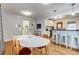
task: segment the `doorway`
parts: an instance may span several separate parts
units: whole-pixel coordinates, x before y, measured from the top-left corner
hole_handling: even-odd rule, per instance
[[[23,20],[23,25],[22,23],[23,27],[22,33],[25,35],[29,33],[29,21],[27,20]]]

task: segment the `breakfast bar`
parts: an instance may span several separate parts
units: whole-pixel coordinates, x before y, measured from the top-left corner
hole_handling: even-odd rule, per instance
[[[52,33],[53,34],[52,37],[52,42],[56,43],[57,44],[66,46],[66,49],[68,47],[72,48],[79,49],[79,30],[53,30]]]

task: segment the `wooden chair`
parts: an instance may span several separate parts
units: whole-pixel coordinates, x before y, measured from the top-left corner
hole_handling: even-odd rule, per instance
[[[18,40],[17,39],[13,39],[13,53],[14,55],[18,55],[20,49],[20,45]]]
[[[31,54],[31,50],[28,48],[25,47],[23,48],[19,51],[19,55],[30,55]]]
[[[48,52],[47,54],[48,50],[48,47],[46,46],[42,46],[44,47],[39,47],[37,48],[41,50],[41,55],[42,53],[42,49],[44,48],[47,56]],[[49,38],[48,35],[49,34],[43,34],[43,36],[41,37],[45,38]]]
[[[44,39],[45,38],[49,38],[48,34],[43,34]]]
[[[45,49],[46,56],[48,53],[48,47],[46,46],[41,46],[43,47],[39,47],[37,48],[41,50],[41,55],[42,53],[42,49]]]
[[[41,36],[37,33],[33,34],[36,36]]]
[[[22,49],[19,43],[19,40],[15,39],[13,39],[13,49],[14,55],[27,55],[31,54],[31,50],[30,49],[25,47],[23,48]]]
[[[12,40],[13,44],[13,53],[15,56],[16,52],[16,48],[15,50],[16,44],[16,40],[14,39]]]

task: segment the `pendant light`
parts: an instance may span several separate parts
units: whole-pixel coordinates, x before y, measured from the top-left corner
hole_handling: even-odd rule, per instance
[[[57,19],[56,12],[56,10],[54,10],[55,14],[54,19]]]
[[[74,10],[75,3],[73,3],[71,4],[72,8],[72,12],[71,15],[74,16],[76,14],[73,12]]]

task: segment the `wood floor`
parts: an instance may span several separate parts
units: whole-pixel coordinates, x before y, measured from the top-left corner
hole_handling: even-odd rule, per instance
[[[79,51],[73,50],[69,48],[65,48],[65,47],[54,44],[51,43],[47,46],[49,51],[48,55],[79,55]],[[8,41],[10,42],[5,42],[5,51],[4,55],[14,55],[13,49],[12,46],[13,48],[12,41]],[[36,49],[33,49],[32,52],[33,55],[41,55],[40,51],[41,50]],[[42,55],[45,55],[45,51],[46,50],[42,49],[43,53]]]

